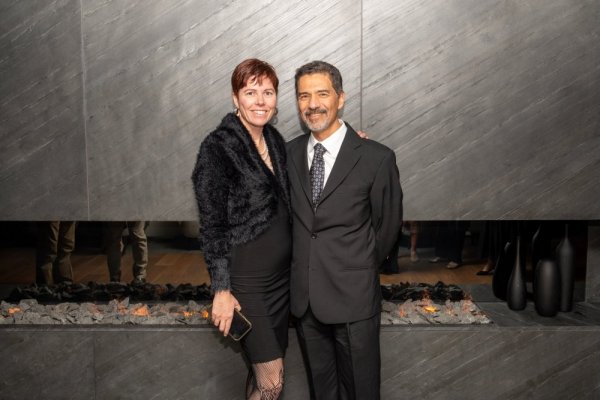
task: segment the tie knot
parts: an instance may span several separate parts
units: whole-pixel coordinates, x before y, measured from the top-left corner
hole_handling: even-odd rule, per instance
[[[316,143],[314,147],[315,156],[317,157],[321,157],[326,151],[325,147],[320,143]]]

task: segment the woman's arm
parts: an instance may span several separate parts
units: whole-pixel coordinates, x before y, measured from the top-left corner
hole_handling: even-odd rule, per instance
[[[213,301],[211,317],[213,324],[218,327],[224,336],[228,334],[233,316],[233,309],[241,310],[239,303],[231,293],[230,288],[229,263],[230,255],[228,213],[228,199],[231,182],[231,176],[223,147],[210,136],[201,145],[192,177],[200,218],[200,233],[202,240],[202,248],[208,271],[211,278],[211,287],[215,294]]]
[[[227,207],[228,201],[230,182],[228,178],[228,166],[224,159],[226,159],[222,146],[210,135],[201,145],[192,177],[198,207],[200,222],[200,234],[202,242],[202,249],[211,279],[211,287],[214,292],[230,289],[229,272],[229,255],[230,251],[229,236],[228,211]]]

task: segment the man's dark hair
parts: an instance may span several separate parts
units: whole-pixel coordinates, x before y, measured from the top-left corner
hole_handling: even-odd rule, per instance
[[[313,61],[306,64],[297,69],[295,75],[295,84],[296,96],[298,93],[298,82],[301,77],[305,75],[313,74],[318,73],[323,73],[328,75],[332,83],[332,85],[336,93],[339,95],[343,92],[342,77],[340,71],[334,66],[326,62],[322,61]]]

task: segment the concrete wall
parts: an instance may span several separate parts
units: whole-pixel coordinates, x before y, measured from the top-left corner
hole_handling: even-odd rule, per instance
[[[289,139],[300,133],[293,91],[293,70],[312,59],[325,59],[341,68],[348,98],[344,119],[395,150],[405,194],[406,219],[599,219],[600,137],[600,3],[594,0],[466,0],[405,1],[385,0],[203,1],[145,1],[57,0],[40,2],[6,1],[0,9],[0,220],[76,219],[81,220],[196,220],[196,211],[189,178],[199,143],[232,107],[228,82],[233,67],[244,58],[257,57],[273,63],[281,79],[277,128]]]

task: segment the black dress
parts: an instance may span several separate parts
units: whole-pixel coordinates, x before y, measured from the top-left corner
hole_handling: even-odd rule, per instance
[[[252,322],[252,329],[240,342],[250,362],[255,363],[267,362],[284,356],[288,341],[289,295],[289,281],[291,257],[291,226],[287,208],[284,201],[279,199],[277,212],[266,231],[250,242],[232,247],[231,255],[230,272],[231,291],[242,307],[242,313]]]

